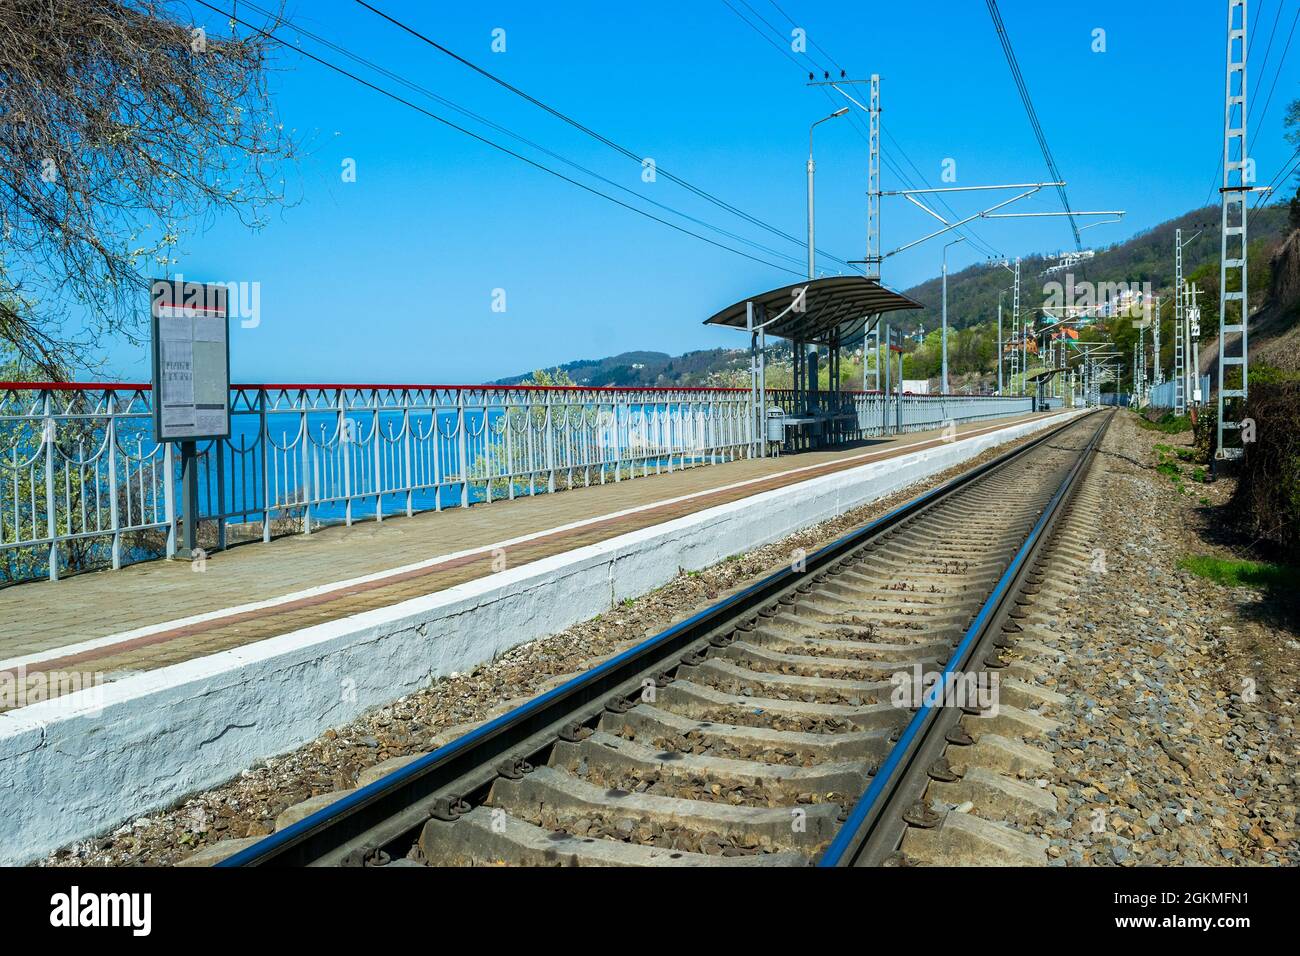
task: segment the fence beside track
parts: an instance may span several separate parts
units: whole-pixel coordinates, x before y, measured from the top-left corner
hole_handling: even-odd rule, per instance
[[[230,392],[231,436],[198,444],[199,525],[205,549],[295,531],[308,534],[322,525],[442,510],[732,461],[758,454],[764,433],[748,389],[326,384],[235,385]],[[0,382],[0,573],[10,582],[99,567],[118,568],[136,561],[177,554],[181,522],[179,454],[153,439],[153,395],[148,384],[63,384]],[[845,440],[1029,412],[1031,400],[992,396],[885,396],[871,392],[840,393],[847,424],[834,437]]]

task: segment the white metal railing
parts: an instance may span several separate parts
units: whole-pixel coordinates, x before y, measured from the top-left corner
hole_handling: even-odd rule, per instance
[[[628,389],[616,388],[289,384],[231,387],[231,437],[198,444],[199,526],[205,547],[225,547],[229,537],[268,540],[277,529],[309,532],[323,524],[456,507],[609,482],[753,456],[762,440],[748,389]],[[0,383],[0,580],[12,582],[106,565],[112,567],[176,552],[179,526],[179,454],[153,440],[152,395],[149,385]],[[862,392],[841,394],[837,424],[826,436],[831,443],[893,431],[901,402],[901,431],[1027,412],[1030,400],[981,396],[905,396],[900,400]],[[780,390],[767,392],[770,401],[783,401]]]
[[[152,416],[148,386],[97,386],[58,388],[5,384],[0,401],[0,523],[1,572],[10,582],[48,574],[56,577],[61,547],[65,566],[98,563],[91,556],[107,547],[109,563],[121,567],[124,541],[151,531],[169,535],[174,524],[171,446],[160,446],[152,439]]]
[[[1031,397],[939,395],[934,396],[904,395],[901,399],[900,430],[904,432],[923,430],[942,426],[949,422],[967,422],[1022,414],[1032,411],[1033,401]]]
[[[767,400],[788,414],[796,417],[816,412],[826,417],[833,435],[841,439],[868,437],[940,427],[950,422],[968,422],[1023,414],[1033,410],[1033,400],[1029,397],[985,395],[888,395],[876,391],[824,392],[801,396],[789,389],[767,389]]]

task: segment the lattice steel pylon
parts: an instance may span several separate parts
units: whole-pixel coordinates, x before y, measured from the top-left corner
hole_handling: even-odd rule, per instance
[[[1159,385],[1164,381],[1161,360],[1160,328],[1161,324],[1161,302],[1160,297],[1156,295],[1155,300],[1154,317],[1152,333],[1153,339],[1153,374],[1152,379],[1153,385]]]
[[[1175,230],[1175,278],[1174,337],[1175,341],[1174,356],[1174,411],[1177,416],[1186,413],[1186,354],[1184,346],[1185,338],[1183,330],[1185,318],[1183,269],[1182,260],[1182,229]]]
[[[1247,0],[1228,0],[1223,153],[1223,185],[1221,191],[1221,227],[1219,341],[1216,459],[1236,459],[1242,456],[1242,429],[1248,389],[1247,292],[1247,231],[1246,198],[1251,191],[1253,164],[1247,155]],[[1239,370],[1240,382],[1229,387],[1229,370]],[[1239,336],[1231,347],[1226,340],[1231,333]]]
[[[880,76],[872,73],[870,80],[869,115],[869,147],[867,232],[865,272],[868,278],[881,278],[880,213],[881,198],[880,183]]]
[[[1022,384],[1021,395],[1029,395],[1028,376],[1029,354],[1028,346],[1031,334],[1032,324],[1032,319],[1027,318],[1022,329],[1020,352],[1020,358],[1022,369]]]
[[[1146,371],[1146,363],[1145,348],[1146,334],[1145,327],[1139,327],[1139,333],[1134,358],[1133,391],[1136,403],[1140,408],[1145,393]]]

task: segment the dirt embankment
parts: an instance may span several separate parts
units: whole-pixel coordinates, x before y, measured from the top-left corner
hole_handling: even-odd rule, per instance
[[[1300,229],[1289,236],[1272,260],[1272,281],[1268,298],[1263,308],[1257,313],[1250,330],[1255,339],[1251,344],[1251,361],[1289,370],[1300,370]]]
[[[1250,361],[1289,370],[1300,370],[1300,230],[1295,230],[1287,237],[1271,260],[1272,279],[1264,304],[1251,316],[1249,324]],[[1216,336],[1203,341],[1200,352],[1202,373],[1212,376],[1212,387],[1217,387],[1218,341]],[[1229,344],[1235,343],[1238,336],[1229,336]]]

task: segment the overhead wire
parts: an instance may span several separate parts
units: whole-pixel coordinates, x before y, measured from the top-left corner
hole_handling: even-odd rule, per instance
[[[1008,34],[995,0],[986,0],[986,4],[1023,105],[1052,179],[1059,184],[1064,182],[1047,141]],[[1064,185],[1056,185],[1056,189],[1063,208],[1068,215],[1077,251],[1082,251],[1082,244],[1078,225],[1069,202]]]
[[[977,248],[990,258],[1003,258],[1002,253],[983,240],[976,231],[967,226],[955,228],[955,232],[966,237]],[[916,175],[924,188],[931,188],[931,184],[889,130],[882,123],[881,131]],[[880,155],[882,162],[907,189],[921,188],[892,161],[888,153],[882,150]],[[846,72],[838,61],[816,41],[815,37],[808,35],[807,39],[842,75]],[[859,136],[870,146],[869,130],[863,130],[861,117],[855,112],[849,116]],[[942,195],[935,194],[934,201],[955,220],[961,218]],[[799,29],[799,24],[774,0],[769,0],[770,4],[783,16],[792,27]],[[825,76],[830,72],[805,50],[806,55]],[[833,102],[833,98],[824,87],[818,87]],[[780,32],[768,24],[775,34]],[[746,0],[739,0],[748,7]]]
[[[1261,78],[1267,71],[1268,60],[1272,50],[1277,28],[1283,8],[1283,4],[1279,2],[1272,27],[1270,33],[1263,60],[1259,68],[1259,74]],[[1247,118],[1247,129],[1253,129],[1253,118],[1255,110],[1255,104],[1253,100]],[[1247,62],[1250,62],[1250,51],[1253,46],[1254,36],[1252,35],[1248,43],[1247,52]],[[1257,10],[1256,21],[1259,15]]]
[[[1272,84],[1264,102],[1264,108],[1259,117],[1259,125],[1262,125],[1267,117],[1273,94],[1285,64],[1300,15],[1300,9],[1298,9],[1291,26],[1288,38],[1274,73]],[[1203,206],[1211,205],[1213,198],[1221,183],[1224,157],[1221,150],[1216,160],[1216,169]],[[1283,3],[1279,1],[1266,49],[1264,62],[1259,73],[1262,77],[1267,68],[1268,60],[1277,26],[1283,9]],[[1247,62],[1249,62],[1257,34],[1255,30],[1262,14],[1263,4],[1257,6],[1247,46]],[[1248,135],[1258,127],[1250,119],[1254,114],[1254,100],[1246,118]],[[1247,147],[1247,156],[1251,152]]]
[[[1300,7],[1297,10],[1290,28],[1285,46],[1262,110],[1259,121],[1259,125],[1263,125],[1268,113],[1272,98],[1287,58],[1294,36],[1297,23],[1300,19]]]
[[[403,31],[579,131],[640,164],[644,164],[645,156],[628,148],[471,61],[401,20],[383,11],[364,0],[353,1]],[[661,165],[656,164],[656,175],[666,178],[716,206],[796,245],[807,245],[804,241],[714,195],[668,170]],[[823,250],[817,250],[823,257],[852,268],[848,261]]]
[[[649,204],[755,249],[799,265],[801,261],[794,256],[721,227],[695,216],[653,199],[516,132],[439,94],[300,25],[292,21],[283,21],[283,25],[300,35],[324,46],[394,81],[494,130],[510,137],[593,178]],[[269,16],[269,12],[245,0],[246,7]]]
[[[195,0],[201,5],[295,52],[388,98],[502,153],[627,210],[709,244],[763,265],[798,276],[802,273],[739,250],[623,201],[483,136],[452,121],[301,47],[289,43],[282,38],[204,0]]]
[[[737,0],[772,32],[768,34],[747,18],[728,0],[721,0],[741,21],[803,71],[807,68],[794,55],[784,42],[779,42],[774,36],[784,41],[784,35],[769,21],[754,9],[747,0]],[[955,228],[955,232],[966,237],[977,248],[990,258],[1003,258],[1003,254],[984,240],[969,226]],[[880,153],[881,162],[906,189],[918,189],[916,182],[882,149]],[[903,159],[915,172],[925,189],[931,185],[897,140],[882,124],[881,131]],[[863,121],[856,111],[849,115],[850,122],[860,138],[870,146],[869,130],[863,129]],[[809,35],[808,40],[841,75],[846,72],[839,63]],[[935,194],[935,202],[955,220],[961,218],[942,195]],[[805,48],[804,54],[816,69],[825,77],[832,73]],[[775,0],[768,1],[796,30],[800,26]],[[832,105],[839,105],[832,93],[823,86],[816,87]]]
[[[1268,191],[1261,192],[1247,216],[1247,229],[1259,210],[1267,207],[1267,200],[1273,188],[1280,182],[1295,174],[1300,168],[1300,147],[1297,148],[1290,158],[1283,163],[1267,187]]]

